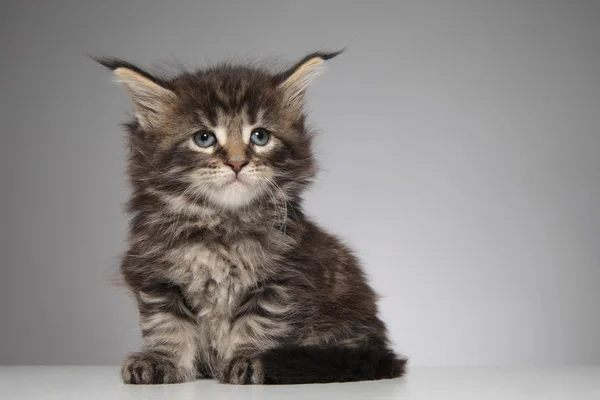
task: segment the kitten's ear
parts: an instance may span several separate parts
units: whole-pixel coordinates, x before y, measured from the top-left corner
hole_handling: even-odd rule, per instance
[[[279,87],[283,92],[287,101],[291,106],[300,107],[302,106],[305,91],[309,85],[319,74],[323,72],[325,62],[341,54],[344,50],[329,53],[321,52],[313,53],[305,57],[288,70],[282,73],[279,77],[280,80]]]
[[[152,75],[136,66],[122,60],[111,58],[95,58],[96,61],[113,71],[116,81],[124,85],[133,102],[135,109],[137,118],[141,126],[145,129],[149,129],[158,124],[171,103],[176,99],[175,93],[165,87],[161,80],[152,76]]]

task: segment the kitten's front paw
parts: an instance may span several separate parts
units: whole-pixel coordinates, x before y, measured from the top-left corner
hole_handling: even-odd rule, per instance
[[[264,384],[264,375],[262,362],[258,359],[239,357],[231,360],[225,364],[223,369],[219,372],[219,381],[222,383],[243,385],[242,384]]]
[[[123,381],[127,384],[157,384],[180,383],[190,380],[188,374],[175,367],[172,361],[164,356],[149,352],[138,352],[128,355],[121,370]]]

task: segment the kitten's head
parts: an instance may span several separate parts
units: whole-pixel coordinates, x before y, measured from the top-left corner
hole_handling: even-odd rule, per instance
[[[134,104],[136,118],[128,125],[131,153],[129,169],[134,188],[142,192],[148,192],[174,202],[202,203],[230,210],[241,209],[276,193],[294,199],[310,181],[316,170],[311,150],[311,135],[305,126],[303,111],[304,94],[310,82],[320,71],[325,61],[340,53],[312,53],[287,70],[279,73],[272,73],[265,69],[227,64],[191,72],[184,72],[173,78],[167,79],[153,75],[127,62],[116,59],[98,59],[100,63],[113,70],[117,80],[125,86]]]

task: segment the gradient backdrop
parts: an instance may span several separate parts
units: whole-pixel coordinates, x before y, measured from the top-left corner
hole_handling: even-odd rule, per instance
[[[382,294],[381,309],[397,348],[411,357],[413,365],[600,364],[600,1],[364,1],[359,5],[346,1],[2,1],[0,16],[1,186],[0,364],[115,364],[139,343],[135,308],[124,290],[109,285],[125,241],[126,219],[121,208],[127,197],[121,124],[132,107],[123,89],[111,83],[110,73],[88,59],[85,52],[125,57],[144,66],[176,60],[193,66],[230,58],[273,58],[291,62],[314,50],[348,46],[348,53],[330,62],[328,70],[310,89],[310,120],[322,131],[317,147],[324,171],[307,201],[308,212],[356,247],[377,290]]]

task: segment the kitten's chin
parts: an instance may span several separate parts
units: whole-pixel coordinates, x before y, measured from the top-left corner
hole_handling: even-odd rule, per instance
[[[231,182],[216,190],[214,190],[209,193],[210,200],[216,205],[228,209],[236,209],[241,208],[249,204],[258,197],[259,191],[257,188],[249,184],[236,180]]]

